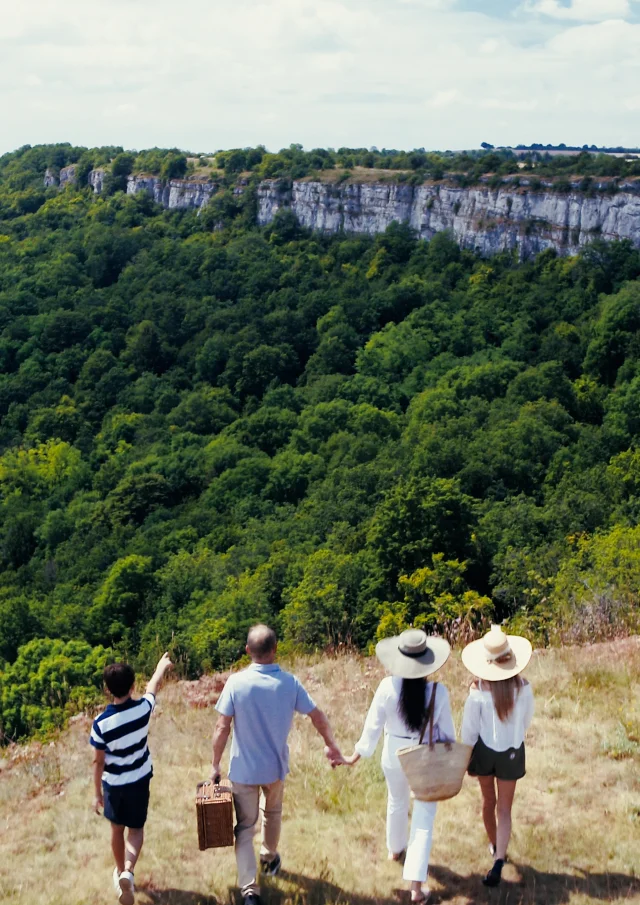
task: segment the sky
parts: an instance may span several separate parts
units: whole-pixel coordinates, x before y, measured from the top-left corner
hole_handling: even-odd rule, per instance
[[[31,144],[65,141],[81,145],[121,145],[129,149],[176,146],[195,152],[262,144],[272,151],[298,141],[306,147],[355,147],[451,149],[476,148],[482,141],[503,145],[532,142],[640,146],[640,0],[330,0],[104,0],[15,0],[4,6],[0,24],[0,152]]]

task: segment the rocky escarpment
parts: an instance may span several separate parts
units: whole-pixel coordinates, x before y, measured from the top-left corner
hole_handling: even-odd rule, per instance
[[[44,187],[47,188],[57,186],[63,188],[69,185],[74,185],[77,181],[77,169],[76,165],[70,165],[59,169],[52,167],[48,167],[45,172],[44,179]]]
[[[298,180],[287,187],[276,181],[264,181],[258,187],[258,221],[262,226],[271,222],[278,210],[289,208],[303,226],[329,233],[339,232],[373,234],[382,232],[394,221],[408,223],[421,238],[428,239],[447,229],[462,246],[489,255],[515,249],[521,258],[527,258],[552,247],[562,254],[574,254],[598,236],[608,240],[629,239],[640,248],[640,193],[632,183],[615,194],[570,192],[534,191],[525,186],[513,186],[460,188],[439,183],[421,185],[344,183],[340,185]]]
[[[106,174],[106,170],[102,168],[97,168],[90,171],[88,175],[88,184],[93,188],[94,194],[99,194],[103,191]]]
[[[134,195],[142,191],[148,192],[153,198],[155,202],[168,209],[188,209],[199,210],[206,205],[218,189],[217,183],[194,180],[171,179],[165,182],[158,177],[140,175],[138,176],[129,176],[127,184],[127,194]]]
[[[67,185],[74,185],[77,181],[77,166],[73,164],[68,166],[61,168],[59,172],[59,183],[61,188]]]
[[[562,254],[574,254],[598,237],[608,240],[627,239],[640,248],[640,180],[630,180],[613,186],[610,180],[589,184],[575,182],[564,186],[565,191],[554,190],[553,183],[506,176],[500,185],[489,182],[465,189],[449,182],[428,183],[416,186],[399,183],[361,183],[346,181],[339,184],[307,180],[288,182],[265,179],[257,188],[257,218],[260,225],[270,224],[279,210],[290,209],[304,227],[328,233],[378,234],[395,221],[409,224],[421,238],[429,239],[440,231],[449,231],[460,245],[488,256],[505,251],[514,251],[524,259],[551,248]],[[127,177],[127,194],[134,195],[145,190],[158,204],[168,209],[201,211],[219,190],[218,183],[196,179],[172,179],[165,181],[156,176],[142,174]],[[59,175],[51,167],[45,173],[45,187],[59,184],[61,188],[77,183],[77,167],[70,165],[60,170]],[[87,182],[96,194],[103,192],[107,170],[97,167],[89,173]],[[240,186],[235,191],[241,193],[245,190]]]
[[[142,191],[148,192],[155,202],[168,209],[199,210],[206,205],[219,188],[218,184],[211,181],[174,179],[166,181],[157,176],[135,175],[127,178],[127,194],[134,195]],[[58,172],[53,168],[47,168],[44,177],[44,187],[58,186],[62,189],[70,185],[77,185],[77,165],[69,165]],[[94,194],[101,194],[104,190],[108,170],[100,167],[90,171],[87,177],[87,183],[93,190]]]

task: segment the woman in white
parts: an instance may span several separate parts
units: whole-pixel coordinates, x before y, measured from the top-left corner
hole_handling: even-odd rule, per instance
[[[468,773],[478,777],[483,799],[483,819],[494,861],[493,867],[482,880],[486,886],[499,886],[511,832],[511,813],[517,780],[525,776],[525,734],[532,720],[534,703],[531,685],[519,675],[529,662],[532,652],[531,643],[523,637],[505,634],[499,626],[494,625],[484,637],[467,645],[462,654],[463,663],[475,678],[465,705],[461,735],[463,743],[474,746]]]
[[[362,757],[372,756],[384,731],[384,742],[381,762],[388,789],[386,839],[390,859],[404,862],[403,878],[411,885],[411,902],[425,903],[430,892],[421,888],[427,879],[436,807],[436,802],[414,801],[410,833],[408,827],[410,788],[396,753],[398,749],[417,743],[426,717],[430,712],[433,694],[434,714],[434,741],[455,741],[455,732],[447,690],[443,685],[427,682],[426,677],[442,667],[450,654],[449,644],[442,638],[428,637],[422,630],[407,630],[398,636],[380,641],[375,649],[378,658],[391,674],[380,683],[369,710],[361,737],[352,756],[343,758],[344,764],[353,765]]]

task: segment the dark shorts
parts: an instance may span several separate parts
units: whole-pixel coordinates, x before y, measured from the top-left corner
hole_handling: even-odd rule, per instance
[[[485,745],[479,738],[474,747],[468,769],[469,776],[494,776],[498,779],[507,780],[519,780],[525,775],[525,748],[524,743],[517,749],[511,748],[501,752],[497,752]]]
[[[149,802],[150,775],[134,783],[121,786],[111,786],[103,782],[104,816],[112,823],[134,829],[141,829],[146,822]]]

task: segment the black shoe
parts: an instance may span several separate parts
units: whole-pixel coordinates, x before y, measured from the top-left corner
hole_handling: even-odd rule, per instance
[[[262,905],[262,901],[260,897],[256,894],[250,893],[243,898],[244,905]]]
[[[482,880],[483,884],[488,887],[497,887],[501,881],[501,873],[504,861],[498,858],[491,869]]]
[[[281,858],[279,854],[276,854],[275,858],[270,861],[261,861],[262,872],[268,876],[275,876],[279,873],[281,866]]]

